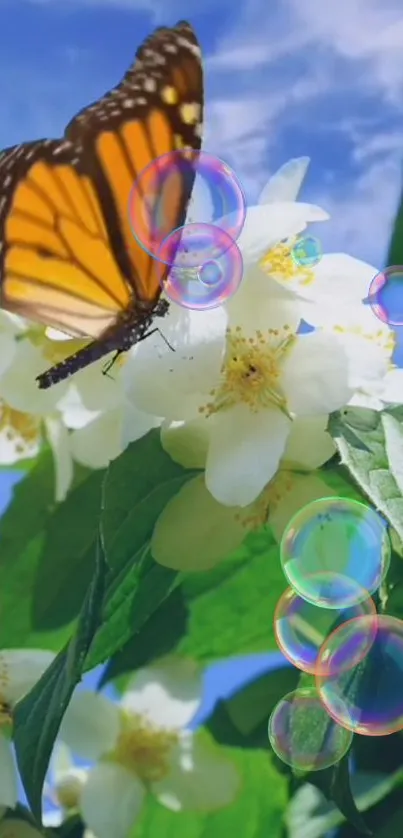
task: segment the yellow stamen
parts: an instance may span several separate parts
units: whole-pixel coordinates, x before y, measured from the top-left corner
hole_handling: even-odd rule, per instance
[[[13,444],[16,454],[29,456],[33,448],[36,448],[40,440],[40,418],[34,415],[16,410],[0,400],[0,433],[3,433],[8,441]]]
[[[279,243],[269,250],[267,254],[260,260],[260,267],[267,273],[285,282],[298,280],[298,284],[304,286],[311,284],[315,280],[315,275],[312,268],[298,265],[293,259],[291,254],[298,237],[293,237],[284,242]]]
[[[85,770],[75,769],[58,781],[55,788],[55,795],[57,803],[67,812],[78,809],[82,791],[87,778]]]
[[[169,771],[169,753],[178,741],[178,736],[176,732],[155,727],[145,718],[136,714],[128,713],[123,715],[122,729],[115,750],[110,755],[110,759],[131,770],[145,783],[155,782],[164,778]]]
[[[295,339],[289,326],[285,325],[282,329],[269,329],[266,333],[257,330],[254,337],[246,337],[240,327],[227,330],[227,350],[221,370],[221,379],[218,387],[211,391],[211,402],[200,408],[200,412],[207,417],[221,410],[226,409],[240,403],[247,405],[253,413],[274,405],[288,415],[286,400],[281,387],[282,364]]]

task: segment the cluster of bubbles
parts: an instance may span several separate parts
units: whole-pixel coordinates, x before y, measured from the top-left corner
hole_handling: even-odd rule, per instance
[[[370,284],[368,296],[365,298],[364,303],[370,305],[373,312],[378,319],[392,327],[403,326],[403,266],[389,266],[382,272],[377,273]]]
[[[388,570],[391,552],[387,523],[375,510],[355,500],[331,497],[315,501],[298,511],[284,531],[280,549],[282,569],[290,586],[279,600],[274,617],[274,629],[277,642],[284,655],[301,671],[314,676],[314,686],[296,690],[281,699],[270,716],[268,730],[270,742],[274,752],[286,763],[302,771],[320,770],[335,764],[348,750],[354,733],[370,736],[387,735],[403,729],[403,622],[387,615],[378,615],[371,595],[377,592]],[[323,730],[322,750],[317,754],[317,729]],[[306,729],[313,731],[311,740]]]
[[[172,301],[186,308],[201,310],[215,308],[230,298],[238,289],[243,277],[243,258],[237,243],[246,220],[246,201],[242,187],[234,171],[219,158],[203,151],[176,150],[155,159],[140,173],[132,188],[129,200],[129,219],[133,235],[142,248],[157,261],[170,267],[168,272],[161,270],[163,291]],[[312,237],[297,240],[291,255],[299,267],[313,266],[321,257],[320,243]],[[191,183],[194,177],[192,196],[185,225],[172,230],[172,218],[176,218],[186,182]]]
[[[161,270],[163,291],[172,301],[190,309],[208,309],[218,307],[239,289],[243,274],[242,254],[236,243],[244,225],[246,214],[246,201],[240,182],[231,168],[220,159],[209,153],[183,150],[170,152],[154,160],[143,170],[133,186],[129,201],[129,219],[134,236],[143,249],[155,259],[169,267],[169,274]],[[172,231],[172,218],[177,217],[177,209],[181,202],[184,188],[194,178],[192,197],[186,223]]]

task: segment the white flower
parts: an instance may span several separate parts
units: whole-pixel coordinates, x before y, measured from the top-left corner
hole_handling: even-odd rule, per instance
[[[52,450],[55,468],[55,497],[60,503],[66,496],[73,478],[75,461],[90,468],[103,468],[120,454],[128,444],[159,424],[160,420],[140,413],[126,401],[120,380],[118,363],[113,378],[102,374],[106,361],[101,361],[79,372],[71,378],[46,390],[40,390],[35,379],[38,374],[77,350],[84,342],[71,339],[65,335],[35,326],[20,334],[7,369],[0,377],[0,463],[6,465],[37,456],[46,438]]]
[[[193,572],[209,569],[223,561],[240,546],[249,530],[257,530],[268,523],[278,540],[290,518],[300,507],[316,499],[334,494],[314,470],[328,460],[336,450],[332,439],[326,431],[328,416],[298,418],[294,422],[278,472],[253,502],[246,507],[224,506],[214,499],[206,487],[204,475],[199,475],[186,483],[168,503],[159,517],[152,536],[152,554],[158,563],[180,571]],[[202,419],[185,423],[171,423],[163,426],[161,440],[163,446],[173,459],[187,468],[203,468],[206,462],[209,442],[206,423]]]
[[[69,748],[62,741],[57,741],[54,747],[50,763],[47,779],[44,786],[44,809],[43,822],[45,826],[59,826],[70,816],[78,812],[79,808],[82,790],[88,778],[88,767],[84,767],[75,765]]]
[[[338,336],[323,333],[297,334],[300,318],[298,300],[272,299],[270,294],[258,298],[252,293],[244,298],[244,305],[225,334],[225,321],[216,312],[216,330],[214,334],[212,317],[208,323],[210,334],[200,329],[200,316],[206,312],[188,312],[188,330],[173,352],[153,344],[151,339],[130,358],[124,370],[128,396],[139,409],[163,416],[170,420],[188,420],[203,416],[208,430],[208,448],[205,477],[207,488],[219,502],[231,506],[247,506],[257,497],[276,472],[295,418],[301,416],[324,415],[343,406],[353,394],[348,381],[347,355]],[[169,333],[170,342],[176,338]]]
[[[26,649],[0,650],[0,719],[3,724],[12,723],[12,712],[15,705],[36,683],[54,659],[54,655],[51,651]],[[17,776],[10,741],[5,734],[0,733],[0,806],[6,806],[12,808],[16,805],[18,799]]]
[[[218,748],[184,728],[191,720],[200,704],[202,684],[200,675],[188,660],[165,659],[147,670],[140,670],[118,706],[100,694],[84,692],[75,694],[63,721],[60,736],[76,754],[87,760],[98,760],[96,766],[90,770],[81,794],[80,811],[85,822],[98,838],[126,838],[139,815],[147,793],[152,792],[162,804],[175,811],[185,808],[207,811],[227,805],[238,791],[239,779],[235,767],[221,755]]]
[[[307,172],[310,161],[309,157],[293,158],[279,168],[270,179],[262,190],[257,203],[261,204],[272,203],[278,201],[289,202],[296,201]]]

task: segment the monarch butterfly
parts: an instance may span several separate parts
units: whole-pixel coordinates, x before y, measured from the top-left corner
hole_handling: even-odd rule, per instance
[[[77,114],[68,125],[62,140],[42,140],[8,148],[0,156],[0,303],[3,308],[76,337],[91,338],[90,343],[37,377],[39,388],[47,388],[113,351],[122,352],[149,336],[153,318],[166,314],[169,305],[160,296],[169,267],[153,258],[141,247],[131,231],[128,208],[130,192],[141,171],[154,160],[169,152],[184,149],[189,163],[186,172],[179,165],[158,199],[163,208],[165,237],[184,223],[195,175],[192,159],[200,149],[203,114],[203,76],[200,47],[190,23],[181,21],[172,28],[158,28],[144,41],[120,84]],[[138,200],[146,201],[139,188]]]

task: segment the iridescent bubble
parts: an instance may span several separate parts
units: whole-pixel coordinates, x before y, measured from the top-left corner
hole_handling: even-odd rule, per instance
[[[213,225],[223,230],[232,241],[238,238],[245,222],[246,212],[246,201],[239,179],[227,164],[213,155],[201,151],[177,150],[168,153],[152,161],[139,175],[132,188],[129,199],[129,219],[133,234],[143,249],[159,261],[179,267],[198,267],[200,263],[177,262],[175,249],[180,244],[185,222]],[[191,185],[194,178],[189,206],[180,226],[178,225],[176,238],[171,238],[173,212],[180,202],[184,181]],[[217,240],[214,254],[209,254],[212,260],[225,251],[217,251]],[[165,243],[168,236],[170,240],[169,248]]]
[[[355,599],[357,604],[347,608],[338,610],[327,608],[319,608],[301,597],[291,588],[287,589],[281,597],[277,605],[274,616],[274,632],[278,646],[291,663],[303,671],[312,674],[320,674],[319,652],[327,636],[341,624],[356,617],[367,615],[376,616],[375,604],[365,591],[353,580],[346,578],[337,580],[337,585],[345,585],[347,596]],[[336,583],[334,579],[330,577],[329,582],[333,590]],[[311,586],[317,585],[317,579],[312,579]],[[326,673],[329,673],[329,666],[326,662]],[[324,582],[324,573],[319,581]],[[368,651],[364,647],[363,656]],[[334,573],[328,576],[333,577]]]
[[[297,240],[291,251],[291,256],[297,266],[302,267],[312,267],[318,263],[322,257],[322,249],[320,241],[316,238],[311,236],[307,236]]]
[[[201,266],[198,271],[199,275],[199,281],[208,287],[215,286],[221,281],[222,277],[222,273],[220,267],[216,261],[208,261]]]
[[[375,276],[370,285],[368,296],[363,302],[369,304],[373,312],[379,320],[391,326],[403,326],[403,266],[390,266]]]
[[[282,761],[296,769],[308,772],[322,770],[336,764],[346,753],[350,747],[353,736],[352,732],[332,721],[319,699],[315,689],[310,688],[296,690],[284,696],[277,704],[270,717],[268,727],[269,740],[274,752]],[[323,742],[318,753],[317,731],[322,727],[324,732]],[[312,730],[312,737],[308,734]]]
[[[163,285],[163,290],[170,300],[186,308],[203,310],[214,308],[222,304],[238,290],[243,274],[243,262],[241,252],[236,244],[225,231],[211,225],[189,224],[184,229],[184,240],[189,248],[188,252],[192,255],[190,262],[195,261],[198,267],[186,266],[186,258],[182,267],[176,263],[171,268],[167,278]],[[217,255],[214,259],[209,258],[209,253],[214,252],[215,242],[218,242]],[[195,258],[196,248],[198,248],[199,257]]]
[[[365,591],[367,596],[378,589],[388,569],[391,551],[386,521],[370,507],[351,499],[330,497],[314,501],[297,512],[287,526],[283,534],[280,551],[283,570],[289,583],[300,596],[317,606],[335,609],[346,608],[356,604],[358,590]],[[349,585],[346,580],[357,584]]]
[[[317,677],[318,693],[325,708],[336,722],[353,732],[369,736],[387,735],[403,729],[403,622],[387,615],[381,615],[375,619],[370,616],[356,618],[342,625],[327,638],[319,654],[320,673]],[[362,659],[361,652],[364,645],[368,646],[366,656]],[[334,674],[338,667],[340,674]]]

